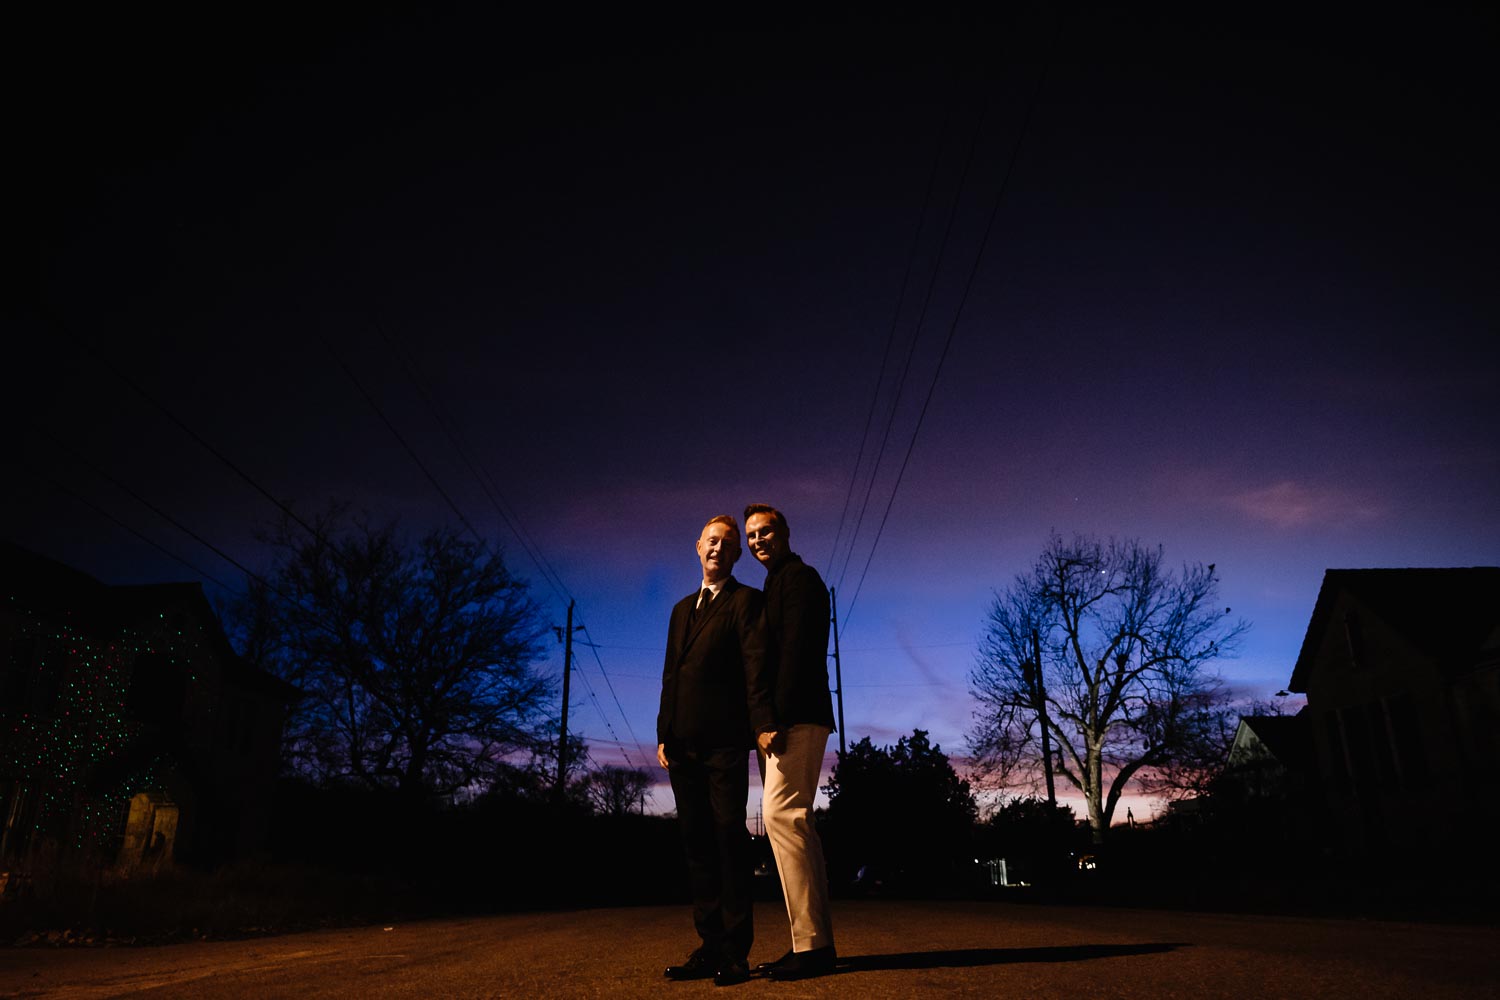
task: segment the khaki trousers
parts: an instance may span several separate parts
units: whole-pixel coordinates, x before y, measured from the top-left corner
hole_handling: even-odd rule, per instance
[[[831,730],[815,724],[796,724],[784,732],[785,744],[782,754],[757,754],[763,786],[762,818],[775,858],[788,911],[794,952],[802,952],[834,945],[825,860],[812,812],[826,746]]]

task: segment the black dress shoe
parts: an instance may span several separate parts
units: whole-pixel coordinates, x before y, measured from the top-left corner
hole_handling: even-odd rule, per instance
[[[794,952],[787,961],[770,970],[769,975],[771,979],[779,981],[798,980],[831,974],[835,969],[836,961],[836,952],[833,945],[804,952]]]
[[[702,947],[692,952],[682,964],[667,966],[664,971],[665,977],[671,980],[680,981],[713,978],[718,970],[718,960],[709,952]]]
[[[795,954],[792,950],[789,950],[774,961],[761,963],[756,966],[754,972],[762,974],[766,974],[770,972],[774,969],[782,966],[789,962]]]
[[[714,986],[730,986],[746,982],[750,977],[749,967],[744,960],[728,960],[721,964],[713,978]]]

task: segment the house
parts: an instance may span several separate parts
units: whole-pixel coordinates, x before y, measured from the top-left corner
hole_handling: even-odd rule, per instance
[[[0,862],[23,869],[43,858],[103,861],[127,869],[178,861],[206,866],[253,854],[264,843],[279,760],[282,722],[296,689],[246,662],[234,652],[198,583],[114,587],[11,543],[0,541]]]
[[[1371,852],[1390,848],[1419,849],[1487,839],[1500,817],[1500,566],[1444,569],[1327,570],[1288,688],[1307,696],[1307,714],[1325,808],[1338,843],[1356,851]]]
[[[1314,759],[1311,736],[1306,715],[1300,714],[1285,716],[1241,716],[1228,756],[1224,774],[1225,783],[1232,783],[1238,794],[1246,799],[1288,799],[1305,790]]]

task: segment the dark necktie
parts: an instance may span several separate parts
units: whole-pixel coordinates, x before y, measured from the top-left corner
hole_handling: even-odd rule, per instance
[[[690,624],[695,623],[698,618],[706,611],[713,598],[713,592],[708,588],[704,588],[700,595],[700,599],[690,619]]]

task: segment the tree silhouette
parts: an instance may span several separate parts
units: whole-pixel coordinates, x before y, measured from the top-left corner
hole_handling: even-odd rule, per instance
[[[830,802],[823,823],[833,877],[848,881],[863,867],[889,881],[924,884],[962,879],[971,869],[973,860],[970,851],[977,807],[968,782],[959,777],[939,745],[932,744],[925,731],[918,729],[892,746],[876,747],[867,736],[840,755],[824,788]]]
[[[1006,858],[1010,864],[1010,878],[1035,882],[1057,878],[1071,863],[1069,853],[1086,846],[1089,834],[1080,827],[1070,806],[1050,805],[1044,797],[1027,795],[1005,797],[978,828],[983,858]]]
[[[1002,787],[1034,786],[1044,763],[1043,741],[1050,743],[1053,771],[1083,794],[1094,841],[1103,842],[1121,793],[1139,776],[1158,774],[1214,744],[1223,698],[1211,662],[1233,652],[1249,624],[1229,619],[1229,609],[1219,607],[1214,565],[1186,565],[1179,574],[1162,567],[1162,552],[1134,541],[1105,543],[1080,536],[1067,543],[1055,534],[1034,565],[994,599],[970,684],[979,706],[969,741],[983,775]]]
[[[265,581],[251,577],[246,599],[231,609],[246,655],[305,692],[287,724],[287,759],[292,769],[321,781],[348,780],[418,796],[484,786],[509,759],[543,749],[552,693],[545,678],[532,667],[542,629],[538,611],[498,554],[446,528],[434,529],[412,545],[404,544],[394,522],[377,527],[337,506],[316,520],[312,538],[283,520],[270,534],[276,565]]]
[[[591,771],[585,779],[585,786],[589,800],[595,810],[604,815],[618,817],[643,810],[647,790],[651,782],[651,776],[646,772],[637,769],[613,766],[606,766]]]
[[[1241,718],[1248,716],[1282,716],[1286,708],[1278,702],[1264,699],[1234,699],[1226,689],[1216,688],[1200,694],[1194,701],[1198,723],[1187,731],[1182,746],[1168,759],[1138,774],[1137,783],[1141,791],[1170,801],[1197,797],[1212,793],[1222,778]]]

